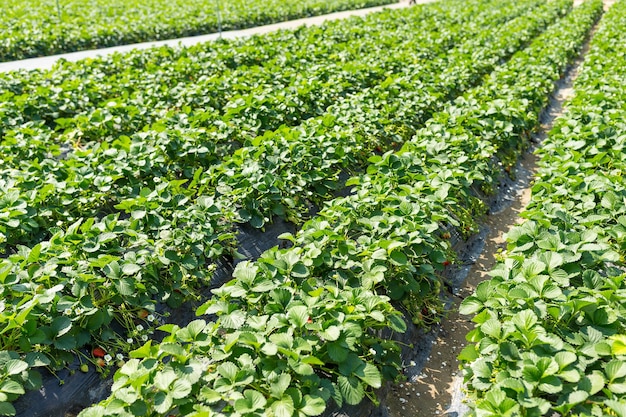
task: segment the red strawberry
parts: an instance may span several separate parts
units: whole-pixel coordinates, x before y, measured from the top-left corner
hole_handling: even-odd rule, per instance
[[[106,355],[106,351],[102,348],[101,347],[97,347],[92,350],[92,355],[95,357],[102,358]]]
[[[451,262],[449,260],[445,260],[443,263],[444,266],[447,266],[451,264]]]

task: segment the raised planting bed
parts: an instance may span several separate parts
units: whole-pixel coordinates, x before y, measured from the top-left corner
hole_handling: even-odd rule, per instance
[[[541,168],[533,189],[532,201],[522,216],[528,220],[508,233],[508,249],[502,261],[491,273],[492,278],[479,286],[475,294],[464,301],[462,311],[474,315],[475,329],[468,338],[472,343],[464,352],[466,379],[474,416],[519,415],[626,416],[626,360],[625,281],[626,191],[623,177],[624,167],[625,62],[626,2],[616,2],[601,21],[574,87],[576,92],[539,152]]]
[[[0,24],[0,61],[9,61],[75,51],[212,33],[220,30],[233,30],[345,10],[357,9],[394,3],[390,0],[244,0],[217,1],[213,0],[176,0],[172,1],[156,0],[111,1],[107,0],[29,0],[25,1],[7,0],[2,3],[3,18]]]

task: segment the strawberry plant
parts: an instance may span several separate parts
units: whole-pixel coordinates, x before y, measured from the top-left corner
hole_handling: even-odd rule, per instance
[[[357,346],[342,340],[342,333],[325,328],[326,316],[317,322],[316,298],[357,289],[375,297],[369,302],[341,302],[342,313],[333,317],[364,319],[353,306],[360,305],[366,312],[370,305],[385,306],[392,298],[410,318],[422,310],[420,303],[440,304],[438,272],[450,255],[449,242],[435,232],[461,226],[470,206],[474,216],[479,215],[481,205],[474,202],[472,184],[496,175],[492,159],[501,137],[506,138],[514,132],[521,138],[536,122],[536,112],[546,100],[549,89],[546,82],[543,96],[523,87],[516,90],[505,70],[495,74],[435,118],[441,122],[423,129],[399,151],[373,157],[367,172],[349,181],[354,187],[352,195],[333,200],[295,236],[284,235],[294,245],[288,249],[267,251],[257,262],[240,264],[234,273],[234,280],[214,291],[215,297],[198,310],[198,314],[209,314],[216,319],[207,331],[207,321],[194,322],[187,327],[167,326],[163,329],[175,336],[164,345],[148,344],[131,355],[139,357],[127,371],[117,373],[113,395],[103,403],[84,411],[82,415],[113,415],[116,411],[131,412],[134,404],[141,404],[146,414],[155,415],[175,409],[182,414],[221,413],[231,415],[265,409],[283,415],[318,415],[323,409],[298,408],[305,396],[316,397],[308,389],[311,385],[321,398],[351,404],[365,398],[364,386],[377,387],[378,381],[367,377],[367,363],[373,364],[384,377],[394,378],[394,357],[381,357],[377,347],[394,346],[393,342],[369,337]],[[552,76],[552,82],[577,50],[601,9],[599,2],[592,2],[555,25],[506,65],[508,70],[515,70],[530,83]],[[135,368],[145,375],[146,386],[175,373],[175,369],[191,360],[184,352],[198,351],[197,359],[209,367],[198,377],[209,382],[205,395],[198,392],[203,383],[190,382],[184,399],[159,401],[170,394],[131,386]],[[289,392],[270,388],[273,379],[251,375],[266,358],[275,356],[288,363],[280,368],[289,371]],[[475,122],[488,122],[501,99],[520,106],[506,119],[511,124],[524,114],[528,115],[510,129],[508,122],[496,124],[496,130],[480,136],[472,130]],[[295,331],[319,331],[324,330],[303,353],[315,352],[321,363],[308,359],[289,364],[289,355],[294,349]],[[473,99],[490,91],[502,91],[504,95],[486,101],[482,112],[464,124],[453,118],[465,104],[471,109]],[[284,328],[289,337],[274,335],[281,342],[276,350],[258,335],[258,323]],[[400,331],[399,321],[374,314],[365,333],[381,326]],[[209,343],[191,341],[200,331],[202,339],[218,335]],[[354,353],[365,363],[349,360],[350,366],[340,366]],[[226,353],[206,353],[214,346],[222,346]],[[132,391],[133,402],[126,401],[121,393]],[[335,304],[326,300],[323,304],[331,309]],[[295,355],[303,354],[298,342]],[[533,323],[522,316],[520,323]],[[452,137],[451,132],[461,135],[459,140]],[[167,355],[155,362],[155,355]]]
[[[352,21],[349,32],[332,23],[328,43],[317,41],[321,28],[238,42],[236,49],[226,42],[200,56],[215,63],[193,62],[192,53],[161,50],[130,54],[131,67],[118,78],[115,71],[127,58],[98,61],[80,71],[104,86],[70,101],[71,93],[55,93],[48,101],[49,84],[78,89],[82,75],[59,82],[53,72],[7,80],[9,102],[1,116],[9,128],[3,131],[7,165],[2,178],[9,192],[4,202],[3,244],[8,253],[0,268],[5,296],[3,346],[9,356],[28,364],[15,381],[26,388],[36,365],[57,367],[86,356],[101,372],[118,365],[111,397],[82,415],[238,415],[254,415],[268,411],[278,415],[320,415],[329,401],[354,405],[367,398],[376,402],[374,390],[400,374],[400,347],[389,335],[404,331],[408,320],[421,327],[435,324],[442,312],[441,274],[454,260],[449,237],[472,234],[484,207],[475,190],[489,187],[500,174],[497,161],[512,161],[523,147],[556,77],[574,54],[600,9],[596,1],[569,14],[571,1],[494,3],[480,0],[428,6]],[[283,235],[290,248],[268,250],[257,261],[239,263],[229,283],[213,291],[213,297],[197,310],[204,317],[186,325],[163,324],[164,340],[158,344],[148,336],[162,320],[155,316],[158,302],[175,306],[194,296],[213,274],[213,263],[223,255],[236,256],[236,222],[262,227],[276,215],[302,223],[312,202],[321,209],[296,235]],[[270,40],[288,39],[284,61],[266,59],[276,46]],[[379,30],[352,49],[351,42],[378,25],[397,30]],[[413,22],[434,25],[432,31],[406,31]],[[322,67],[332,53],[345,57],[341,65]],[[159,92],[159,83],[182,77],[171,91]],[[369,55],[361,52],[382,32],[386,34]],[[26,357],[35,347],[44,359],[30,364]],[[131,81],[137,67],[147,66],[146,77]],[[347,197],[331,198],[346,185],[353,188]],[[42,90],[30,97],[28,77]],[[80,68],[81,63],[59,67],[59,74]],[[538,386],[550,383],[543,380],[547,368],[538,369]],[[522,316],[520,323],[533,327],[532,317]],[[364,66],[352,62],[362,54]],[[407,50],[390,46],[401,41]]]
[[[334,1],[310,0],[297,2],[290,0],[274,0],[262,3],[246,3],[237,0],[222,4],[204,0],[166,2],[159,0],[129,3],[104,1],[72,1],[60,0],[56,3],[39,0],[24,2],[11,0],[4,3],[6,15],[0,27],[0,61],[7,61],[117,45],[197,35],[225,30],[238,29],[338,11],[376,6],[391,3],[384,0],[350,0]]]
[[[575,416],[624,415],[624,335],[626,327],[623,319],[624,269],[624,185],[620,173],[623,159],[620,133],[624,106],[623,84],[618,80],[623,74],[623,34],[626,23],[624,3],[620,2],[608,12],[597,31],[575,87],[576,94],[569,102],[564,115],[559,118],[540,152],[541,167],[530,204],[523,215],[528,220],[508,233],[508,248],[504,260],[493,270],[491,279],[479,285],[475,294],[463,301],[462,312],[475,315],[476,328],[468,336],[471,343],[461,354],[473,408],[472,415],[510,415],[533,416],[557,414]],[[580,7],[601,7],[591,2]]]
[[[200,154],[188,135],[157,129],[149,134],[139,134],[133,139],[122,136],[112,141],[85,146],[78,139],[69,146],[42,132],[46,124],[26,122],[22,127],[7,135],[5,145],[26,152],[20,157],[10,158],[6,185],[12,192],[6,200],[6,212],[22,218],[18,225],[11,217],[5,225],[10,229],[20,228],[20,234],[5,230],[7,257],[2,260],[4,306],[3,315],[3,349],[22,352],[22,357],[33,349],[42,352],[51,370],[71,363],[77,355],[84,370],[85,361],[91,361],[96,369],[106,373],[111,365],[128,363],[130,350],[146,342],[156,323],[144,311],[154,311],[158,301],[174,306],[196,293],[198,286],[210,278],[213,270],[209,264],[224,254],[235,252],[233,223],[246,215],[223,186],[215,197],[201,169],[191,168]],[[397,348],[373,333],[357,329],[393,328],[400,332],[404,325],[388,302],[388,297],[373,294],[370,310],[350,316],[346,324],[350,331],[329,352],[326,346],[319,347],[322,356],[330,355],[330,376],[320,383],[340,401],[357,402],[379,385],[380,378],[393,378],[398,368]],[[540,30],[542,20],[530,18],[515,20],[499,37],[483,36],[474,45],[494,46],[516,27],[528,26]],[[405,255],[398,249],[389,251],[394,268],[415,291],[415,273],[404,259]],[[430,278],[419,285],[430,310],[437,310],[436,295],[440,286],[430,271]],[[497,25],[500,20],[507,21],[536,4],[530,3],[506,13],[498,11],[484,13],[483,19]],[[37,226],[27,220],[29,212],[20,195],[29,199],[49,221]],[[360,302],[370,295],[342,289],[340,295]],[[463,9],[467,19],[475,10],[459,5],[458,12],[452,13],[450,24],[459,28],[456,15]],[[168,169],[167,160],[179,157],[182,169]],[[118,119],[105,117],[99,121],[115,130]],[[370,346],[367,351],[354,348],[353,337],[366,339],[359,346]],[[378,278],[382,267],[367,263],[365,267]],[[540,15],[556,17],[557,7],[546,7]],[[389,293],[397,300],[402,299],[402,287],[396,286]],[[188,161],[181,151],[182,146],[197,153]],[[376,370],[361,358],[376,355]],[[334,119],[324,116],[323,128],[331,128]],[[446,259],[437,251],[432,262],[439,263]],[[227,320],[239,320],[241,314],[229,312]],[[343,357],[359,357],[340,367]],[[484,33],[484,27],[477,25],[467,29]],[[288,361],[290,369],[298,374],[300,368]],[[341,385],[333,388],[334,378],[340,376]],[[458,54],[469,54],[469,42]],[[314,315],[309,314],[305,322],[315,324]],[[307,394],[313,398],[313,404],[320,403],[317,394]],[[27,375],[38,375],[31,364]],[[43,135],[31,142],[30,137],[37,132]],[[170,171],[188,177],[168,176]],[[292,396],[292,403],[300,405],[301,401]],[[379,323],[387,315],[392,322]],[[424,77],[427,68],[415,73]],[[532,35],[521,34],[520,42]],[[99,217],[85,220],[86,214]],[[379,303],[382,310],[371,310]],[[312,177],[315,182],[325,179]]]
[[[441,93],[456,94],[461,86],[477,76],[461,71],[478,46],[486,55],[482,71],[486,71],[510,48],[514,39],[522,43],[532,34],[531,29],[540,30],[542,14],[515,19],[502,28],[501,36],[495,39],[488,33],[455,49],[453,55],[459,59],[458,68],[449,71],[471,78],[465,81],[444,73],[441,80],[429,80],[430,74],[446,66],[447,59],[440,59],[427,66],[408,67],[408,73],[351,99],[347,103],[332,107],[326,115],[313,119],[294,129],[283,128],[245,142],[245,147],[200,177],[200,194],[215,193],[215,184],[220,184],[218,191],[228,204],[237,203],[243,220],[260,227],[276,213],[297,222],[307,207],[308,200],[318,203],[331,192],[343,185],[335,179],[337,170],[364,163],[371,145],[365,146],[353,140],[368,141],[373,135],[380,142],[404,140],[391,131],[397,126],[410,132],[410,125],[418,123],[435,110]],[[61,218],[66,224],[84,215],[96,215],[95,209],[102,210],[103,206],[113,209],[115,195],[134,195],[139,189],[154,186],[143,181],[164,177],[167,171],[176,177],[198,174],[197,167],[192,170],[184,165],[202,163],[211,165],[221,156],[214,144],[205,142],[202,131],[177,128],[173,131],[161,129],[139,134],[130,140],[123,137],[115,140],[112,145],[102,144],[86,150],[76,150],[60,161],[46,160],[48,176],[41,173],[39,167],[29,167],[26,177],[21,170],[11,170],[9,174],[28,184],[34,200],[29,210],[15,211],[16,216],[28,217],[34,206],[41,206],[41,226],[30,226],[23,235],[26,240],[32,238],[31,228],[39,232],[53,224],[62,227]],[[375,106],[376,97],[387,96],[381,119],[366,119],[366,113],[381,113]],[[344,153],[329,155],[327,149],[349,149],[353,147],[357,161],[343,157]],[[293,150],[294,156],[283,155],[286,141],[305,142]],[[250,170],[260,171],[256,180],[238,173]],[[496,13],[488,12],[484,19],[495,24],[499,22]],[[309,198],[293,201],[292,194],[302,194]],[[97,175],[88,175],[94,165],[101,167]],[[20,234],[14,233],[12,244],[20,243]],[[422,85],[427,79],[433,87],[432,92]],[[480,21],[475,21],[474,30],[483,31]],[[195,152],[189,159],[182,146]],[[294,177],[300,170],[308,173],[300,179]],[[415,118],[416,105],[421,108],[421,116]],[[466,9],[466,16],[475,16],[473,9]],[[409,82],[421,87],[410,91]],[[270,192],[267,202],[260,194]],[[395,102],[403,104],[404,108],[390,105]],[[310,155],[319,148],[321,155]],[[255,161],[264,157],[263,166]],[[293,189],[294,184],[301,184],[301,189]],[[132,155],[131,164],[127,162],[127,155]],[[404,55],[405,61],[416,55]],[[393,114],[406,115],[403,120]],[[85,204],[69,204],[78,200]],[[329,132],[324,137],[318,136],[325,131]],[[24,146],[29,146],[30,141],[24,141]],[[407,94],[397,95],[407,89]],[[174,158],[183,160],[169,162]],[[308,165],[312,161],[317,167]],[[258,146],[262,141],[265,148]],[[487,51],[494,51],[490,57]],[[265,158],[270,153],[275,156]]]

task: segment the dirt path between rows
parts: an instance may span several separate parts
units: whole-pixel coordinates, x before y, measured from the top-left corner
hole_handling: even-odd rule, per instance
[[[431,352],[419,374],[409,378],[409,381],[395,385],[386,400],[389,417],[433,417],[437,416],[462,417],[470,410],[463,402],[463,378],[459,368],[458,355],[466,344],[465,336],[474,327],[469,317],[460,315],[458,311],[461,300],[465,297],[472,294],[478,283],[488,278],[488,273],[495,265],[497,256],[506,247],[504,236],[514,225],[521,223],[522,219],[519,215],[530,201],[531,192],[530,188],[536,169],[537,157],[532,153],[534,148],[523,155],[516,168],[515,173],[517,177],[511,188],[505,192],[500,210],[491,213],[483,219],[483,227],[479,237],[484,243],[482,250],[467,272],[460,268],[460,273],[468,273],[463,287],[456,293],[448,315],[436,330]],[[589,47],[588,41],[578,58],[558,83],[548,106],[542,115],[541,128],[533,138],[535,146],[539,145],[551,128],[554,120],[563,113],[563,103],[574,94],[572,86],[584,57]],[[605,11],[613,4],[615,0],[604,0]],[[574,5],[579,5],[583,0],[575,0]]]

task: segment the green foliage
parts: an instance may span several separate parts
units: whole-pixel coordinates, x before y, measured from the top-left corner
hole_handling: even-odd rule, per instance
[[[535,125],[552,83],[579,45],[594,14],[578,12],[550,27],[546,36],[534,37],[570,10],[571,2],[502,2],[478,1],[435,4],[331,25],[253,39],[179,52],[163,49],[86,63],[64,65],[49,74],[15,74],[6,79],[7,91],[0,116],[6,121],[2,145],[7,154],[2,180],[8,191],[4,211],[17,218],[0,223],[7,256],[1,263],[2,291],[7,294],[3,348],[19,351],[19,362],[34,345],[52,359],[52,366],[63,366],[88,345],[94,357],[119,352],[126,362],[116,373],[112,396],[82,415],[259,415],[304,416],[321,414],[329,401],[351,405],[370,397],[383,381],[399,377],[399,346],[385,335],[405,331],[407,319],[424,328],[438,321],[442,311],[440,274],[453,259],[449,233],[466,236],[474,232],[484,206],[473,191],[496,181],[500,171],[495,157],[514,158]],[[223,255],[236,255],[235,224],[240,222],[261,228],[276,215],[303,225],[298,234],[283,236],[290,248],[268,250],[255,262],[240,262],[229,283],[213,291],[213,297],[196,311],[205,317],[183,326],[167,324],[158,328],[167,335],[160,344],[146,338],[154,330],[156,305],[162,301],[174,306],[196,294],[212,273],[211,265]],[[541,317],[527,308],[506,328],[492,320],[483,327],[495,339],[516,331],[528,346],[540,345],[546,340],[525,336]],[[533,369],[534,358],[527,358],[526,374],[545,392],[558,390],[552,363]],[[524,276],[535,277],[548,268],[560,277],[558,256],[524,267]],[[491,413],[514,413],[517,407],[497,392],[490,395]],[[268,59],[284,38],[285,61]],[[493,366],[483,361],[475,369],[485,378]],[[318,215],[307,221],[311,203],[321,205]],[[332,198],[347,185],[353,187],[348,197]],[[555,289],[538,282],[544,295],[557,295]],[[341,65],[327,65],[331,58],[346,57]],[[119,335],[110,329],[115,321],[124,329]],[[482,296],[473,308],[490,300]],[[166,92],[157,86],[172,85]]]
[[[217,32],[220,27],[224,30],[233,30],[340,11],[389,4],[391,0],[343,0],[339,1],[317,0],[296,1],[292,0],[250,1],[233,0],[225,1],[203,0],[181,1],[145,0],[133,2],[109,1],[29,0],[25,2],[7,0],[3,5],[4,18],[0,26],[0,62],[96,48],[198,35]]]
[[[626,390],[624,296],[624,197],[622,141],[624,105],[623,82],[625,9],[622,1],[608,12],[593,39],[591,48],[575,85],[576,92],[539,152],[541,169],[534,185],[531,202],[524,214],[528,221],[508,233],[508,250],[504,259],[491,273],[492,278],[479,286],[474,294],[463,302],[462,312],[474,315],[476,327],[468,336],[471,345],[462,354],[468,390],[474,405],[472,415],[503,415],[536,416],[553,414],[580,416],[623,415]],[[585,2],[573,15],[573,32],[580,21],[580,33],[599,12],[601,1]],[[496,409],[494,399],[511,407]]]

